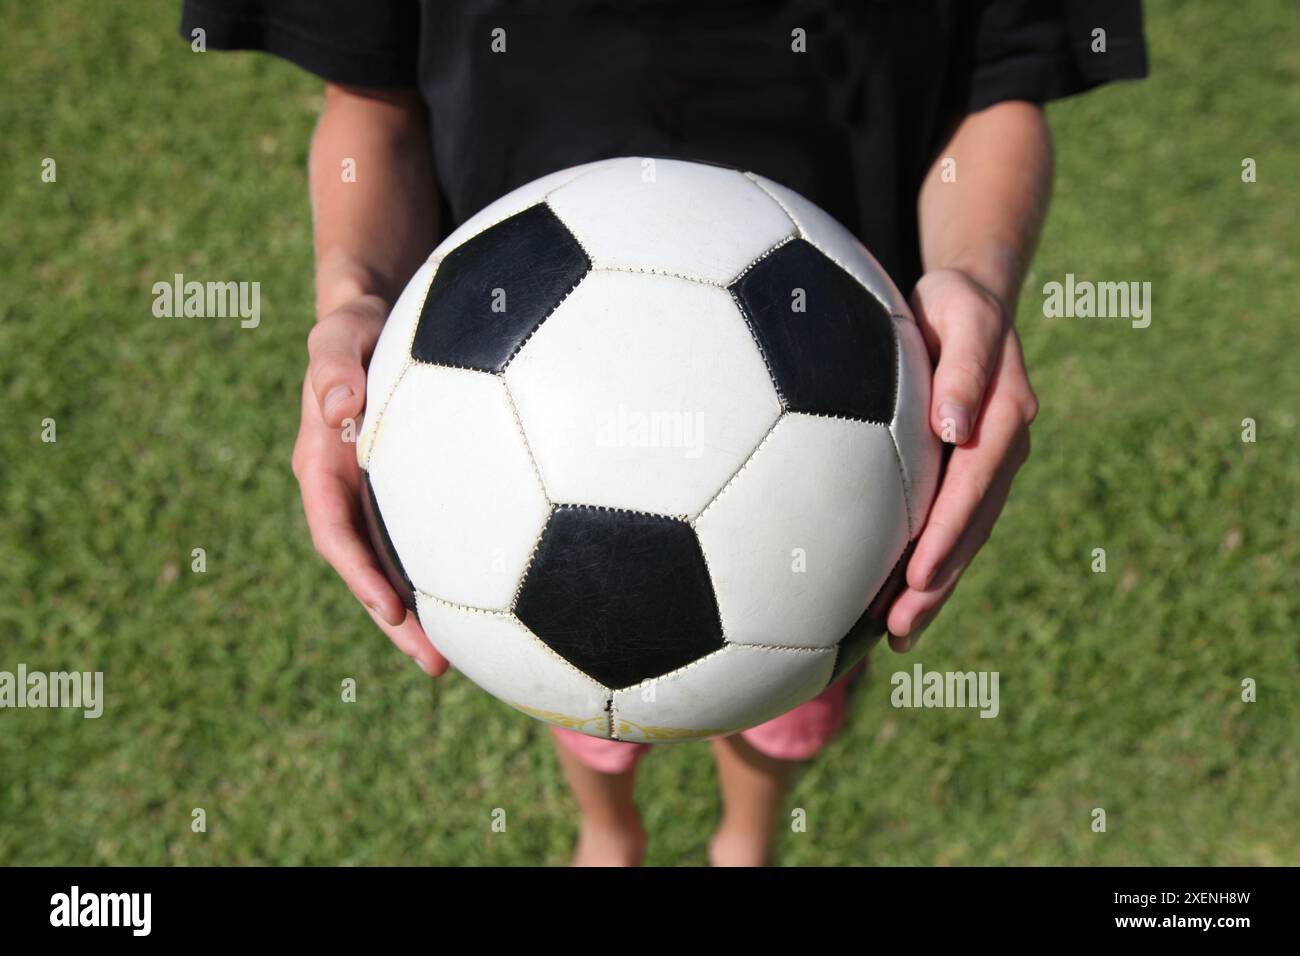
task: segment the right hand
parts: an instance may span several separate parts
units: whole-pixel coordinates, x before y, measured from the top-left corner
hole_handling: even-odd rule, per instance
[[[303,385],[300,427],[292,457],[293,472],[298,481],[313,545],[342,578],[379,627],[399,649],[408,655],[430,676],[439,676],[448,669],[448,662],[433,648],[414,614],[409,612],[386,578],[370,546],[360,511],[361,475],[354,444],[343,441],[340,431],[346,418],[359,421],[365,402],[366,365],[382,330],[389,307],[379,296],[367,295],[356,298],[323,317],[308,336],[309,363]]]

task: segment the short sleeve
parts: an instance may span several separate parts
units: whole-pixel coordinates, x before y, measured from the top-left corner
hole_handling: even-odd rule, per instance
[[[1077,94],[1114,80],[1142,78],[1148,73],[1140,0],[986,0],[969,4],[965,11],[969,19],[964,35],[967,56],[960,75],[958,99],[965,112],[975,112],[1001,101],[1015,99],[1040,103]]]
[[[208,50],[258,50],[286,59],[329,82],[356,86],[399,87],[416,86],[419,33],[419,5],[415,0],[369,3],[352,0],[184,0],[180,28],[181,37],[192,42],[195,29],[202,29]]]

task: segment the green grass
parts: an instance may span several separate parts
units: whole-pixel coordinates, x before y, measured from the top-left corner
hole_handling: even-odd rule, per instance
[[[574,835],[574,814],[544,728],[496,703],[456,674],[431,683],[369,626],[348,593],[311,551],[289,466],[313,288],[304,156],[319,101],[318,83],[285,64],[251,54],[194,56],[174,35],[175,7],[164,2],[109,9],[62,0],[28,6],[2,3],[25,27],[7,33],[0,71],[5,218],[0,235],[0,442],[0,668],[104,670],[108,704],[99,721],[65,711],[0,711],[0,864],[563,863]],[[1033,452],[998,530],[917,652],[902,660],[879,650],[848,730],[800,778],[790,804],[808,811],[808,831],[781,837],[781,860],[794,864],[1300,864],[1299,415],[1300,411],[1300,186],[1300,31],[1292,5],[1277,0],[1225,7],[1209,2],[1147,4],[1152,78],[1052,105],[1058,160],[1057,197],[1018,319],[1042,406]],[[699,864],[718,808],[707,747],[681,746],[654,753],[640,776],[653,864]],[[1002,714],[891,709],[888,673],[917,659],[929,669],[1000,671]],[[153,318],[150,287],[173,274],[260,280],[264,320],[255,332],[230,320]],[[1042,317],[1041,284],[1071,271],[1081,278],[1152,282],[1153,325]],[[1092,548],[1108,551],[1108,573],[1089,573]],[[38,440],[43,418],[57,419],[58,444]],[[1258,160],[1258,183],[1239,181],[1244,156]],[[58,161],[58,183],[39,181],[43,157]],[[206,548],[208,572],[191,574],[189,553]],[[1258,443],[1240,442],[1244,417],[1258,420]],[[1242,679],[1258,681],[1258,703],[1240,701]],[[1107,833],[1090,831],[1092,808],[1107,810]],[[207,810],[207,833],[190,832],[193,808]],[[345,678],[357,680],[357,703],[340,701]],[[493,809],[507,810],[507,832],[491,832]]]

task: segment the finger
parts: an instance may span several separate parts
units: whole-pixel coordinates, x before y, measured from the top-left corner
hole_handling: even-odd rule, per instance
[[[887,621],[891,647],[900,653],[914,647],[921,634],[932,622],[955,588],[960,578],[976,554],[987,540],[1008,498],[1016,470],[1008,468],[1000,474],[942,568],[937,574],[929,590],[906,589],[892,605]]]
[[[395,626],[377,616],[371,611],[371,616],[375,623],[401,651],[411,657],[425,673],[432,677],[438,677],[445,673],[450,667],[449,663],[436,649],[423,630],[414,614],[408,613],[403,621]]]
[[[359,469],[349,447],[340,445],[338,433],[320,421],[319,410],[309,379],[305,377],[302,393],[302,412],[299,433],[293,456],[293,471],[299,483],[303,506],[314,547],[338,573],[355,596],[377,616],[395,626],[401,623],[406,613],[405,605],[382,571],[363,532],[359,503]]]
[[[953,585],[975,555],[988,540],[1009,496],[1015,476],[1028,455],[1028,431],[1023,427],[1014,442],[1010,456],[999,470],[976,509],[971,519],[946,558],[930,577],[929,591],[942,590]]]
[[[310,359],[309,376],[322,420],[332,428],[340,428],[345,418],[354,418],[360,414],[364,405],[365,385],[365,364],[383,325],[383,316],[377,307],[355,305],[328,315],[315,325],[307,338]]]
[[[400,624],[405,617],[406,608],[382,572],[369,545],[360,532],[360,512],[351,487],[338,476],[312,468],[301,477],[300,483],[305,514],[314,547],[341,577],[355,596],[381,619],[393,626]]]
[[[922,592],[908,588],[897,599],[891,609],[887,619],[888,641],[891,650],[897,653],[904,653],[916,646],[921,634],[933,621],[952,592],[952,587],[944,591]]]
[[[908,567],[907,580],[910,587],[923,591],[934,590],[937,572],[954,550],[981,503],[993,487],[1004,466],[1013,474],[1024,460],[1017,444],[1025,427],[1018,410],[1013,403],[996,399],[989,401],[972,443],[954,449],[925,526]],[[1027,440],[1023,450],[1027,454]]]
[[[991,379],[996,370],[1004,336],[1004,324],[998,307],[990,300],[973,295],[952,299],[960,305],[946,304],[927,311],[924,295],[917,294],[914,303],[919,321],[925,324],[939,344],[939,356],[932,383],[930,420],[932,429],[941,440],[961,446],[970,440]]]

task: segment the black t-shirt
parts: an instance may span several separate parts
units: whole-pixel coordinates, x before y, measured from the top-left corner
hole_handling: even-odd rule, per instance
[[[210,49],[258,49],[279,55],[332,82],[363,86],[418,86],[429,108],[435,163],[448,230],[497,197],[547,172],[605,157],[645,155],[712,161],[758,172],[807,195],[856,233],[906,292],[921,274],[916,205],[921,182],[955,120],[1008,98],[1041,102],[1083,91],[1108,80],[1143,76],[1146,69],[1139,0],[680,0],[374,0],[185,0],[181,31],[186,40],[201,26]]]

